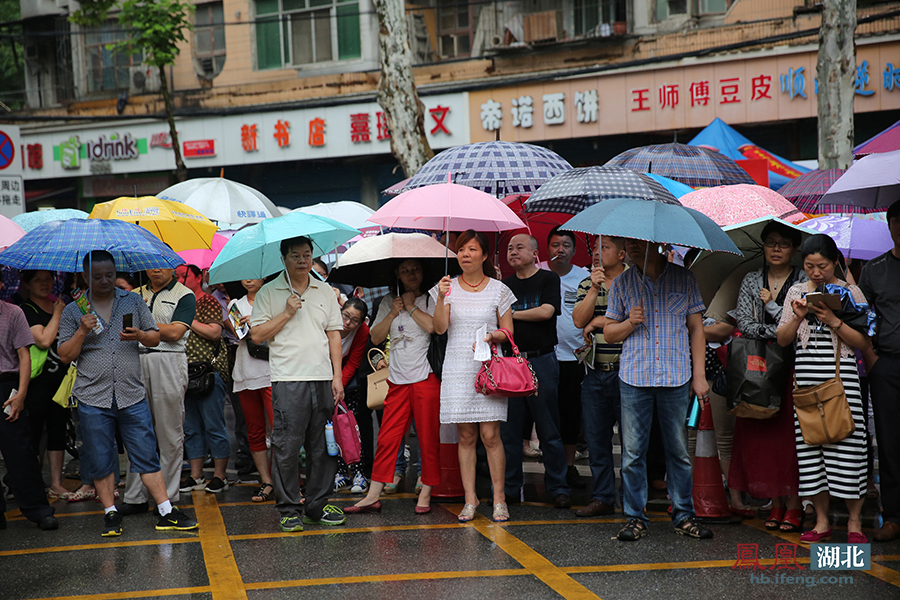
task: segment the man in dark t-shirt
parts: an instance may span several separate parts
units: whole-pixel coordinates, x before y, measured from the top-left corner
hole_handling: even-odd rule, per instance
[[[884,524],[874,535],[875,540],[881,542],[900,538],[900,438],[895,434],[900,426],[900,200],[892,204],[887,212],[887,222],[895,248],[868,262],[863,269],[860,278],[860,288],[877,316],[876,333],[873,340],[876,357],[869,357],[868,371],[878,451]]]
[[[566,479],[567,463],[559,429],[558,398],[559,367],[555,352],[557,341],[556,318],[560,313],[560,282],[558,274],[537,268],[538,244],[534,237],[520,233],[510,240],[507,258],[516,273],[503,281],[516,296],[517,302],[512,306],[514,325],[514,340],[523,357],[528,359],[539,381],[537,395],[509,398],[507,421],[501,424],[501,436],[507,457],[505,483],[507,502],[520,500],[524,481],[522,460],[523,448],[523,423],[526,404],[534,420],[544,457],[546,493],[557,508],[571,508],[570,489]]]

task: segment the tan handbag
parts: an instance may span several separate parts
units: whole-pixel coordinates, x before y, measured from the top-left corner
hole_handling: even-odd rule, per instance
[[[388,390],[388,385],[389,369],[376,370],[376,366],[379,361],[385,358],[384,352],[377,348],[371,348],[367,355],[367,359],[374,372],[367,375],[367,407],[372,410],[382,410]],[[378,359],[373,362],[372,355],[373,351],[380,355]]]
[[[815,386],[799,388],[794,375],[793,401],[804,441],[808,445],[822,445],[841,441],[855,431],[855,425],[840,377],[840,342],[838,342],[835,352],[835,377]]]

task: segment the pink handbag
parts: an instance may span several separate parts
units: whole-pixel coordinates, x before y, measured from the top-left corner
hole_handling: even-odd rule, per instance
[[[538,380],[528,360],[521,356],[518,348],[515,344],[511,333],[506,328],[501,328],[509,340],[513,351],[514,357],[504,357],[498,354],[497,344],[491,344],[492,355],[490,360],[484,361],[476,377],[475,386],[477,392],[486,395],[495,395],[507,397],[529,396],[537,393],[538,385]]]
[[[341,456],[347,465],[351,465],[360,462],[361,458],[361,441],[359,428],[354,414],[347,407],[342,399],[335,406],[332,423],[335,440],[340,449]]]

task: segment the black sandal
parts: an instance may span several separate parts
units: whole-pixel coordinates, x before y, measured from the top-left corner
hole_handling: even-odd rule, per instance
[[[270,498],[272,492],[266,492],[267,487],[274,491],[274,487],[272,483],[263,483],[259,489],[256,495],[252,497],[252,502],[267,502]]]
[[[713,539],[713,532],[695,521],[695,518],[691,517],[686,519],[681,523],[675,527],[675,532],[679,534],[698,539]]]

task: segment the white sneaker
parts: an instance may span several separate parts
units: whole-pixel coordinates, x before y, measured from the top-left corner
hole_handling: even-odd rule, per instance
[[[354,475],[352,488],[351,489],[351,493],[355,494],[359,494],[366,493],[369,488],[369,484],[365,477],[358,473]]]
[[[334,491],[337,492],[350,486],[351,482],[347,477],[340,473],[337,473],[335,477]]]

